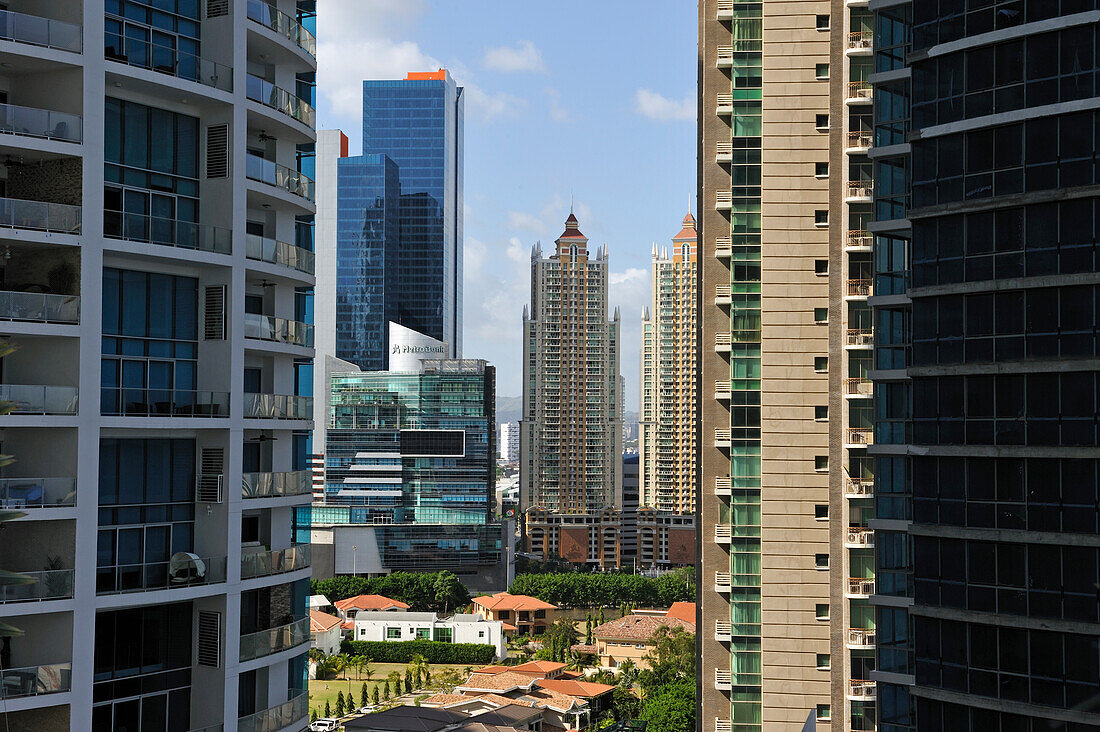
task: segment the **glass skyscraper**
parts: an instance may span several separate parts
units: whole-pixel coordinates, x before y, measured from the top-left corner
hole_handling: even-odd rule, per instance
[[[462,307],[462,244],[463,94],[445,70],[427,73],[410,73],[405,80],[363,81],[363,155],[338,160],[337,187],[337,317],[336,356],[369,371],[387,368],[387,322],[391,321],[446,343],[450,357],[461,355]]]

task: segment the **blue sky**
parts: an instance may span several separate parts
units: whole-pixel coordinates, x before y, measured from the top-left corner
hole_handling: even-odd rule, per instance
[[[346,131],[355,155],[360,147],[362,79],[404,78],[404,73],[446,67],[466,90],[465,146],[464,357],[488,359],[497,366],[499,395],[520,394],[522,309],[530,296],[530,247],[539,239],[546,247],[561,233],[572,193],[581,230],[590,238],[590,247],[610,246],[611,306],[620,305],[623,323],[621,370],[627,381],[627,409],[637,409],[640,314],[649,297],[649,265],[652,241],[666,246],[677,231],[696,185],[695,108],[696,9],[689,0],[431,0],[319,0],[319,127]]]

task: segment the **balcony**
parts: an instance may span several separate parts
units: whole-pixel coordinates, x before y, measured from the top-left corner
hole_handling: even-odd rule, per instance
[[[32,15],[4,10],[0,12],[0,39],[77,53],[82,53],[82,26]]]
[[[715,477],[715,487],[714,491],[715,495],[723,496],[727,496],[731,495],[731,486],[732,482],[730,477]]]
[[[866,447],[874,443],[873,434],[873,429],[869,428],[848,428],[846,435],[846,444],[850,447]]]
[[[139,38],[129,38],[109,31],[104,34],[104,52],[106,60],[113,61],[193,82],[225,92],[232,92],[233,71],[230,67],[167,45],[149,42],[146,36]]]
[[[850,628],[848,632],[847,643],[847,648],[855,650],[859,650],[871,648],[875,647],[876,637],[875,629],[854,628]]]
[[[30,579],[25,584],[0,585],[0,603],[37,601],[61,599],[67,599],[73,596],[74,569],[59,569],[57,570],[34,571],[8,570],[15,571]]]
[[[729,353],[732,347],[732,333],[726,332],[719,332],[715,334],[715,351]]]
[[[728,93],[720,93],[716,95],[716,115],[720,116],[730,116],[733,112],[733,95]]]
[[[715,718],[714,723],[714,732],[732,732],[733,728],[731,720],[725,719]]]
[[[732,162],[733,156],[732,142],[728,141],[724,142],[718,142],[716,145],[715,162],[719,164]]]
[[[715,192],[715,209],[719,211],[730,211],[732,208],[732,191],[719,190]]]
[[[301,197],[311,202],[314,201],[314,181],[300,172],[274,162],[252,153],[248,153],[246,159],[246,177],[251,180],[269,185],[291,194]]]
[[[871,397],[873,394],[873,381],[864,377],[852,377],[845,380],[845,392],[847,397]]]
[[[846,335],[846,347],[869,348],[873,347],[874,338],[872,329],[848,329]]]
[[[873,496],[874,479],[848,479],[846,482],[845,494],[847,498],[864,498]]]
[[[80,143],[82,139],[82,117],[75,114],[9,104],[0,104],[0,134],[9,134],[58,141]]]
[[[314,326],[304,323],[270,316],[246,313],[244,317],[244,336],[248,338],[311,348],[314,342]]]
[[[80,297],[75,295],[54,294],[33,292],[20,292],[0,291],[0,320],[26,322],[70,324],[78,324],[80,319]]]
[[[731,237],[718,237],[715,241],[715,257],[721,259],[729,259],[732,255],[732,241]]]
[[[847,280],[847,299],[867,299],[872,293],[872,279],[853,278]]]
[[[732,689],[732,674],[730,670],[721,669],[715,668],[715,690],[728,691]]]
[[[847,693],[847,699],[855,701],[873,701],[876,697],[876,681],[853,679],[849,679],[849,683]]]
[[[732,285],[715,285],[715,293],[714,302],[716,306],[729,306],[732,302]]]
[[[721,593],[730,593],[732,586],[732,573],[724,572],[715,572],[715,591]]]
[[[849,578],[845,595],[850,599],[863,599],[868,598],[875,593],[875,578]]]
[[[174,589],[221,583],[226,581],[227,556],[201,557],[189,552],[177,552],[167,561],[101,566],[97,567],[96,588],[97,594],[117,594],[162,589]]]
[[[717,20],[726,20],[734,18],[734,0],[717,0]]]
[[[230,416],[229,397],[228,392],[194,390],[105,387],[101,389],[101,415],[108,416],[148,417],[175,417],[218,418]]]
[[[714,540],[716,544],[728,544],[731,542],[732,534],[732,526],[728,524],[716,524],[715,529]]]
[[[305,722],[308,714],[308,693],[304,690],[291,690],[288,694],[288,701],[275,706],[238,719],[238,732],[276,732],[299,722]]]
[[[248,74],[246,80],[246,94],[247,98],[282,113],[312,129],[316,127],[316,113],[312,106],[292,93],[261,78],[252,74]]]
[[[873,47],[873,32],[869,30],[862,30],[849,32],[846,49],[846,54],[850,56],[865,56],[871,54]]]
[[[310,641],[310,619],[306,617],[281,626],[240,636],[240,661],[243,662],[285,651]]]
[[[731,381],[716,381],[714,387],[715,399],[721,401],[729,401],[732,397],[732,385]]]
[[[300,247],[273,239],[249,234],[246,238],[246,257],[251,260],[264,262],[288,267],[313,276],[315,270],[315,256],[313,252]]]
[[[232,230],[182,220],[109,210],[104,210],[104,236],[109,238],[224,254],[230,254],[232,247]]]
[[[873,194],[873,184],[871,180],[860,180],[856,181],[848,181],[847,184],[845,201],[848,203],[867,203],[871,202]]]
[[[873,88],[870,82],[865,80],[848,81],[847,94],[844,102],[849,105],[866,104],[872,103],[873,99]]]
[[[732,45],[722,45],[717,47],[717,53],[716,68],[730,68],[733,66],[734,50]]]
[[[714,437],[715,443],[715,447],[720,448],[731,448],[732,433],[731,429],[715,429],[715,433]]]
[[[292,17],[278,10],[263,0],[248,0],[246,8],[246,14],[249,19],[273,31],[293,43],[312,57],[316,58],[316,40],[314,36]]]
[[[11,402],[10,414],[19,415],[76,415],[78,407],[78,388],[65,386],[19,385],[0,385],[0,402]]]
[[[859,229],[847,231],[846,251],[853,252],[858,252],[871,251],[873,240],[873,235],[866,230]]]
[[[845,152],[850,155],[861,154],[866,154],[873,144],[873,136],[871,130],[857,130],[848,132]]]
[[[313,403],[312,398],[290,395],[259,393],[244,393],[244,416],[248,418],[279,419],[312,419]]]
[[[872,548],[874,545],[874,533],[872,529],[860,527],[849,527],[846,534],[845,545],[848,548]]]
[[[715,640],[720,642],[729,641],[732,639],[732,625],[731,621],[727,621],[715,620]]]
[[[80,206],[26,199],[8,198],[0,198],[0,227],[12,228],[79,235],[81,231],[82,210]]]
[[[312,472],[307,470],[299,471],[242,473],[242,497],[246,499],[255,498],[274,498],[312,494]]]
[[[0,670],[0,699],[4,700],[71,691],[71,663],[61,663]]]
[[[21,509],[71,507],[76,505],[76,477],[22,478],[0,478],[0,509]]]
[[[241,580],[280,574],[295,571],[309,567],[310,563],[310,544],[301,544],[278,550],[267,551],[260,547],[242,547],[241,564]]]

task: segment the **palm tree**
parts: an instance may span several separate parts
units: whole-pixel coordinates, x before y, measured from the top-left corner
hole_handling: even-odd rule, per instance
[[[416,654],[408,664],[408,668],[416,682],[418,686],[423,678],[424,673],[429,667],[425,659],[421,654]]]
[[[375,672],[374,668],[369,657],[364,656],[360,656],[357,666],[360,677],[365,677],[365,680],[370,682]]]

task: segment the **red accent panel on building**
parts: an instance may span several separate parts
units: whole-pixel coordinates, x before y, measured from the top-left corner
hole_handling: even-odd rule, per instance
[[[671,564],[677,564],[690,565],[696,563],[695,552],[695,531],[691,529],[668,529],[668,559]]]
[[[445,69],[440,69],[435,72],[408,72],[405,80],[437,80],[444,81],[447,79],[448,73]]]
[[[585,563],[588,558],[589,531],[586,527],[564,528],[559,529],[559,548],[560,556],[569,561],[579,563]]]

